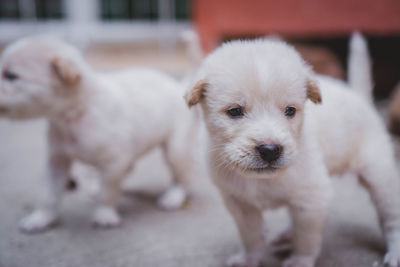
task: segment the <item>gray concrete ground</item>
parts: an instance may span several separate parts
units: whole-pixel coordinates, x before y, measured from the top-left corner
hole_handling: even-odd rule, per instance
[[[18,220],[33,208],[33,203],[40,189],[46,155],[46,143],[45,139],[46,123],[41,120],[21,122],[0,121],[0,267],[89,267],[161,266],[166,267],[191,266],[223,266],[226,258],[240,249],[240,244],[234,224],[215,189],[204,172],[198,180],[192,182],[192,199],[184,210],[169,212],[159,210],[154,203],[155,196],[166,187],[170,177],[159,151],[153,152],[140,161],[124,185],[124,194],[120,202],[119,209],[125,220],[120,228],[109,230],[93,229],[90,224],[90,213],[93,202],[91,198],[91,185],[96,182],[90,172],[86,173],[80,168],[76,169],[81,183],[78,191],[66,194],[62,207],[62,223],[57,227],[45,233],[30,235],[20,233],[17,226]],[[376,266],[383,256],[385,247],[378,227],[377,218],[367,194],[357,183],[355,177],[348,175],[344,177],[333,177],[336,193],[329,215],[325,232],[323,250],[316,266],[327,267],[343,267]],[[267,237],[272,238],[288,225],[288,217],[284,211],[265,213]],[[277,253],[271,248],[266,252],[265,266],[278,266],[285,253]],[[200,153],[199,164],[205,166]]]

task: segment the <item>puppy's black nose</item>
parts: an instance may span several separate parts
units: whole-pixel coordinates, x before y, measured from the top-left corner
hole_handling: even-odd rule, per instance
[[[266,145],[261,145],[256,147],[256,148],[259,153],[261,158],[265,161],[269,163],[271,163],[279,159],[282,153],[283,147],[279,145],[271,144],[264,144]]]

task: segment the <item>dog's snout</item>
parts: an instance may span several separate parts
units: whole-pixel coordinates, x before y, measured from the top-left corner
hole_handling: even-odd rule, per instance
[[[263,144],[265,145],[260,145],[256,147],[257,150],[263,160],[269,163],[273,162],[279,159],[282,153],[283,147],[279,145],[273,144]]]

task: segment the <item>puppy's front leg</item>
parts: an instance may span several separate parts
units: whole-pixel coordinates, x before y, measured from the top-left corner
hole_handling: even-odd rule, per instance
[[[227,265],[231,267],[255,267],[260,266],[265,252],[265,240],[263,230],[263,220],[261,211],[257,208],[250,204],[246,203],[231,196],[224,196],[225,204],[232,215],[238,228],[245,250],[245,254],[234,255],[228,260]]]
[[[324,221],[325,221],[325,209],[322,207],[317,207],[313,206],[294,206],[290,207],[290,211],[293,221],[294,234],[293,243],[294,251],[290,258],[283,263],[283,267],[313,267],[320,251]]]
[[[30,214],[22,219],[20,223],[20,229],[26,232],[35,232],[42,231],[56,223],[58,216],[58,209],[62,194],[65,189],[69,176],[70,167],[72,162],[70,158],[62,153],[53,148],[51,148],[48,166],[48,173],[46,176],[46,181],[44,187],[42,188],[43,192],[40,196],[39,201],[34,211]]]

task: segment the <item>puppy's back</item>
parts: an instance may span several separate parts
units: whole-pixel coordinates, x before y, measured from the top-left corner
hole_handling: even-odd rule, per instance
[[[383,123],[375,109],[369,103],[366,98],[362,97],[343,82],[319,75],[318,80],[320,86],[322,97],[322,105],[318,105],[308,104],[306,120],[311,123],[317,134],[317,140],[324,153],[326,163],[330,172],[333,173],[351,165],[355,155],[357,154],[365,139],[376,134],[380,135],[384,129]]]

